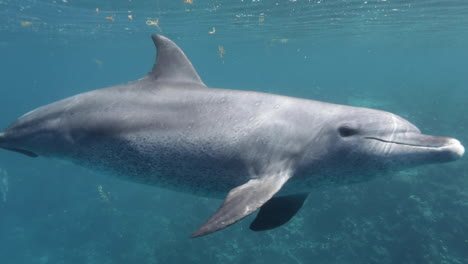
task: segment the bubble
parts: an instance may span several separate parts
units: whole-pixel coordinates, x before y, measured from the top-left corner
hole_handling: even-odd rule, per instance
[[[3,202],[6,202],[9,185],[8,184],[8,175],[7,171],[0,168],[0,194],[1,192]]]

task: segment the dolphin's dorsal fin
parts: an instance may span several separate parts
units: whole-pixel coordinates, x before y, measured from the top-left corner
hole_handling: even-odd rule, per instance
[[[157,81],[190,83],[205,86],[201,79],[188,58],[184,53],[174,42],[167,38],[157,34],[153,34],[152,38],[157,50],[157,54],[156,61],[149,75]]]

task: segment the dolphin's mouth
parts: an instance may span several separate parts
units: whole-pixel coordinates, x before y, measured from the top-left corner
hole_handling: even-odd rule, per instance
[[[15,152],[20,153],[27,156],[32,157],[38,157],[38,154],[35,153],[31,151],[17,148],[6,146],[5,145],[7,140],[4,132],[0,132],[0,148],[3,149]]]
[[[369,139],[371,139],[390,144],[402,145],[421,149],[437,151],[442,151],[451,153],[456,159],[461,158],[464,154],[465,150],[462,144],[457,140],[452,138],[436,137],[431,136],[421,135],[424,139],[434,139],[432,140],[427,140],[425,143],[423,139],[419,142],[415,143],[410,142],[385,140],[380,138],[374,137],[363,137]],[[428,141],[432,141],[433,142],[426,143]]]
[[[435,144],[420,144],[401,142],[385,140],[380,138],[372,137],[365,137],[363,138],[377,140],[385,143],[389,143],[393,144],[409,146],[421,148],[432,149],[440,148],[445,146],[447,145]]]
[[[29,157],[32,157],[35,158],[39,156],[35,153],[27,150],[25,150],[16,148],[2,147],[1,148],[14,152],[20,153]]]

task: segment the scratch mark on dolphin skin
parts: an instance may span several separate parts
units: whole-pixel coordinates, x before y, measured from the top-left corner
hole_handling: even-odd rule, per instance
[[[392,123],[392,130],[390,134],[389,140],[387,141],[391,142],[394,140],[396,132],[398,126],[397,121],[394,115],[392,114],[391,113]],[[390,154],[392,149],[393,149],[393,145],[391,144],[387,144],[386,146],[385,144],[384,150],[383,152],[385,156]]]

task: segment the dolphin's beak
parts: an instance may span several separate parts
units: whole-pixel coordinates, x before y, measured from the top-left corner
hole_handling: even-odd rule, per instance
[[[391,135],[391,138],[385,139],[374,137],[365,137],[368,139],[374,139],[385,143],[392,144],[395,151],[398,149],[402,152],[403,148],[406,152],[421,153],[433,162],[446,162],[458,160],[464,155],[465,150],[462,144],[457,139],[445,137],[441,137],[421,134],[419,133],[403,133]]]
[[[450,152],[453,156],[454,160],[456,160],[460,158],[464,155],[465,150],[462,144],[458,140],[451,138],[446,146],[445,146],[441,148],[446,148],[448,152]]]
[[[35,153],[31,151],[26,150],[13,147],[11,147],[7,145],[8,139],[5,133],[6,132],[0,132],[0,148],[11,151],[23,154],[30,157],[37,157],[39,156]]]

